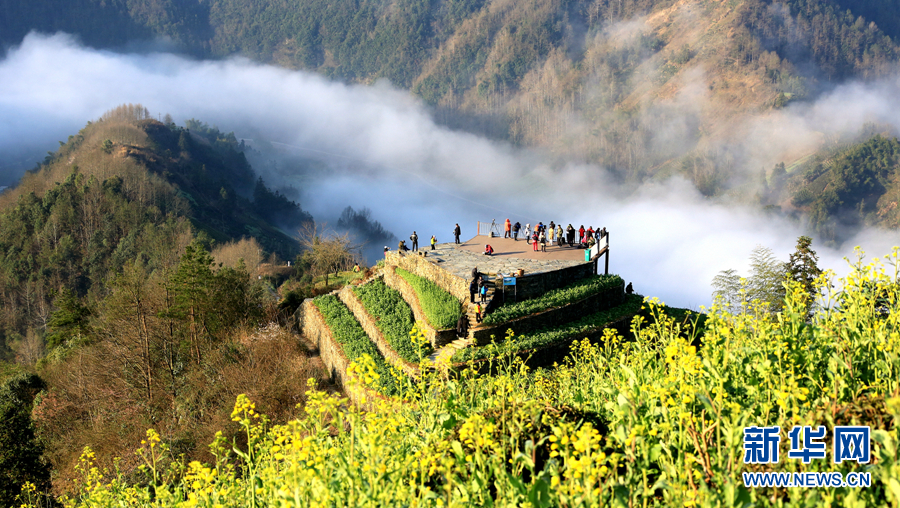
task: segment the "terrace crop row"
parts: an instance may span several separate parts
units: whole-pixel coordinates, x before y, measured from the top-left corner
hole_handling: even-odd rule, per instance
[[[397,393],[397,386],[389,365],[351,312],[340,300],[337,296],[329,294],[315,298],[314,303],[322,314],[335,340],[340,343],[345,356],[352,362],[357,362],[364,355],[369,355],[374,362],[374,367],[378,377],[375,387],[378,391],[386,395],[391,395]]]
[[[486,316],[483,321],[485,325],[499,324],[539,312],[577,302],[600,292],[617,287],[623,287],[624,281],[617,275],[599,275],[577,281],[562,288],[549,291],[540,297],[501,306]]]
[[[403,359],[412,363],[417,363],[424,357],[430,354],[432,350],[427,344],[419,346],[410,339],[409,333],[414,325],[413,314],[408,304],[404,301],[400,292],[386,285],[383,280],[379,278],[369,283],[352,288],[354,292],[368,312],[375,320],[376,325],[390,345]]]
[[[574,322],[548,328],[518,336],[512,336],[507,340],[499,344],[480,347],[472,347],[459,350],[453,356],[451,362],[458,363],[489,358],[505,353],[525,350],[538,349],[567,338],[571,338],[583,333],[592,332],[605,325],[627,316],[637,314],[641,309],[642,297],[635,295],[629,295],[624,304],[592,314]]]
[[[437,329],[446,329],[455,327],[458,319],[461,314],[461,306],[459,301],[451,294],[430,280],[411,273],[401,268],[396,268],[396,273],[402,277],[413,289],[418,297],[422,310],[425,314],[429,324]]]

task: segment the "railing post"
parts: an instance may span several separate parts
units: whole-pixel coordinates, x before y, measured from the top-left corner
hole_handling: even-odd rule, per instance
[[[605,259],[605,275],[609,275],[609,252],[610,248],[609,243],[609,234],[607,231],[606,237],[607,245]]]

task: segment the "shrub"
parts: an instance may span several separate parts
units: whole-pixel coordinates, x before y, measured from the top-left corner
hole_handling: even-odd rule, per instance
[[[636,295],[629,295],[623,304],[585,317],[574,322],[554,327],[549,327],[530,333],[511,337],[497,346],[473,347],[462,349],[456,352],[451,360],[452,364],[475,360],[484,359],[503,354],[524,350],[543,348],[556,342],[596,331],[611,323],[640,312],[643,298]]]
[[[487,325],[499,324],[508,321],[553,308],[559,307],[577,302],[592,295],[611,289],[624,286],[624,280],[617,275],[598,275],[577,281],[562,288],[549,291],[540,297],[502,306],[485,316],[483,323]]]
[[[446,329],[455,327],[461,313],[461,303],[455,297],[433,282],[427,279],[411,273],[398,267],[395,272],[409,283],[417,295],[421,306],[429,323],[437,329]]]

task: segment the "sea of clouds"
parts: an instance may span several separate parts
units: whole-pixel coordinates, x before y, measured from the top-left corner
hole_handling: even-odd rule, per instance
[[[124,53],[85,48],[69,35],[30,35],[0,59],[0,186],[9,185],[63,140],[108,110],[125,103],[141,103],[155,116],[169,114],[179,123],[193,117],[255,144],[282,147],[285,153],[318,162],[320,170],[308,174],[286,163],[264,175],[268,181],[298,188],[301,205],[319,220],[334,221],[345,206],[369,207],[374,218],[403,239],[416,229],[421,239],[435,234],[440,242],[450,240],[454,223],[460,223],[464,236],[474,235],[476,221],[553,222],[607,228],[611,233],[610,270],[623,276],[642,294],[660,297],[665,303],[696,308],[710,303],[710,281],[719,271],[730,268],[746,273],[749,253],[757,245],[769,247],[785,261],[803,230],[800,224],[765,214],[754,208],[706,199],[682,178],[647,182],[636,189],[619,187],[604,168],[579,163],[551,165],[539,151],[519,149],[469,133],[451,130],[436,123],[427,108],[409,93],[382,82],[369,86],[340,84],[311,73],[258,64],[242,58],[203,62],[167,52]],[[775,113],[749,119],[736,128],[747,132],[747,146],[766,161],[765,150],[781,150],[792,142],[813,144],[824,136],[856,132],[868,121],[900,127],[900,85],[896,79],[844,85],[818,98]],[[887,254],[900,240],[896,231],[866,230],[837,250],[815,244],[823,266],[844,274],[854,246],[860,245],[872,256]]]

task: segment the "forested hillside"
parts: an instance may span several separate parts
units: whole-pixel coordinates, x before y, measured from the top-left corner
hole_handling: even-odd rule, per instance
[[[200,457],[215,431],[228,417],[231,402],[238,393],[256,392],[282,420],[301,399],[305,379],[319,376],[293,338],[275,324],[260,330],[260,326],[280,320],[278,284],[289,277],[310,279],[316,260],[300,256],[300,243],[271,222],[293,231],[313,218],[254,174],[234,136],[192,119],[184,128],[152,119],[141,105],[125,105],[110,111],[68,139],[14,187],[0,193],[0,404],[4,419],[0,459],[0,505],[10,505],[26,479],[43,491],[50,488],[51,474],[56,489],[66,489],[83,444],[97,447],[100,461],[124,454],[150,425],[165,429],[186,456]],[[278,259],[299,260],[303,270],[278,265]],[[135,475],[137,463],[124,462],[121,471]],[[309,284],[295,280],[291,286],[302,293]]]
[[[287,67],[309,69],[341,81],[371,83],[383,77],[423,98],[442,123],[519,144],[546,148],[563,160],[594,162],[614,170],[627,180],[638,181],[655,175],[684,174],[706,195],[718,195],[747,183],[741,167],[754,157],[740,150],[741,133],[734,131],[734,120],[814,97],[820,91],[847,79],[873,79],[887,74],[897,57],[898,16],[884,2],[824,0],[710,2],[661,0],[534,0],[523,2],[476,0],[312,0],[303,2],[227,0],[185,2],[134,0],[59,2],[6,1],[0,28],[4,44],[17,44],[29,29],[74,31],[87,43],[107,47],[160,35],[191,54],[214,58],[238,54]]]
[[[34,347],[34,331],[54,327],[54,302],[68,293],[90,302],[100,301],[107,293],[106,282],[130,263],[140,262],[148,272],[172,268],[195,236],[208,247],[253,236],[266,251],[290,260],[300,250],[296,241],[271,225],[263,216],[277,213],[289,218],[295,226],[310,219],[297,205],[268,190],[262,181],[258,181],[233,138],[192,120],[193,131],[151,120],[141,106],[124,106],[110,112],[75,134],[55,153],[50,154],[43,165],[23,177],[18,186],[0,195],[0,299],[3,303],[0,318],[0,337],[7,356],[11,354],[9,346],[15,343],[22,350]],[[240,194],[250,195],[255,183],[257,196],[265,198],[256,205]]]
[[[782,162],[772,170],[771,187],[763,197],[763,202],[776,205],[790,213],[802,212],[811,231],[826,242],[837,243],[840,239],[851,236],[865,226],[878,226],[888,229],[900,228],[900,142],[897,138],[876,134],[857,141],[835,146],[806,158],[788,167]]]

